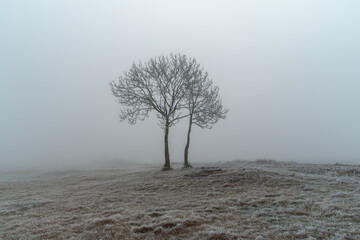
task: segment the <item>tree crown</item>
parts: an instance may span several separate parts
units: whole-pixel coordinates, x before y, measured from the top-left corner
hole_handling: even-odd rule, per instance
[[[137,64],[133,63],[132,67],[120,77],[118,83],[113,82],[109,83],[113,94],[117,99],[117,102],[125,108],[121,109],[120,118],[121,121],[128,120],[130,124],[135,124],[138,119],[143,120],[148,117],[150,111],[155,110],[157,116],[160,120],[159,126],[163,127],[175,125],[183,117],[191,116],[192,122],[202,128],[210,128],[220,119],[224,119],[228,110],[222,104],[218,87],[213,85],[212,81],[200,65],[195,59],[188,58],[184,55],[176,54],[171,54],[167,56],[163,55],[152,59],[144,63],[140,62]],[[184,114],[184,109],[189,110]]]
[[[196,61],[192,59],[188,59],[185,55],[176,54],[171,54],[167,56],[161,56],[151,59],[145,63],[140,62],[137,64],[133,63],[129,71],[124,72],[123,76],[120,76],[118,83],[111,82],[110,85],[113,95],[117,98],[117,102],[125,107],[121,110],[120,117],[120,121],[128,120],[130,124],[135,124],[138,119],[143,120],[148,117],[151,110],[155,110],[160,121],[160,127],[169,126],[173,125],[182,118],[188,116],[188,114],[184,115],[181,111],[183,107],[186,90],[186,84],[192,77],[193,72],[192,69],[196,66]]]

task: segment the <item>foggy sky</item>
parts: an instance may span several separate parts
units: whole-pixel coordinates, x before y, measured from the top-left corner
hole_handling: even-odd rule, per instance
[[[153,116],[135,125],[119,122],[119,106],[110,92],[108,82],[115,80],[135,62],[162,54],[181,53],[197,59],[220,88],[223,104],[230,110],[227,119],[221,120],[210,130],[193,127],[189,160],[194,162],[268,158],[277,160],[322,163],[360,163],[360,1],[142,1],[35,1],[0,1],[0,168],[55,166],[96,161],[133,161],[155,163],[163,163],[163,132],[157,124],[157,118]],[[187,121],[170,130],[170,147],[171,161],[182,161]]]

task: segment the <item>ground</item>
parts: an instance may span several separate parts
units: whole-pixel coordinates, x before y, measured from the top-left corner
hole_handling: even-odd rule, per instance
[[[269,161],[241,161],[213,164],[199,164],[190,170],[178,168],[171,171],[160,171],[160,166],[142,165],[128,165],[110,169],[43,172],[0,172],[0,239],[209,239],[360,239],[360,167],[347,165],[319,165]]]

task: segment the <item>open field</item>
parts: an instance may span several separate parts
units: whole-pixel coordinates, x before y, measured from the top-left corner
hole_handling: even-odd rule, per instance
[[[177,169],[165,172],[159,171],[160,166],[142,165],[127,165],[123,167],[100,170],[0,173],[0,239],[232,239],[360,239],[360,167],[341,165],[317,165],[263,161],[252,162],[237,161],[225,163],[199,165],[192,169]]]

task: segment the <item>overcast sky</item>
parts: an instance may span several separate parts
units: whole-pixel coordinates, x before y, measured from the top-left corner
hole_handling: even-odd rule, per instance
[[[88,1],[22,1],[0,1],[0,168],[50,166],[97,161],[135,161],[157,163],[163,163],[163,132],[157,124],[157,120],[154,116],[130,126],[127,122],[120,123],[118,116],[120,107],[110,93],[108,83],[116,79],[135,62],[163,54],[180,53],[196,58],[208,72],[215,84],[219,86],[224,105],[230,109],[227,119],[219,121],[210,131],[194,127],[190,149],[190,162],[269,158],[277,160],[322,163],[360,163],[360,1],[252,1]],[[170,130],[170,152],[172,161],[182,162],[186,133],[186,121]]]

